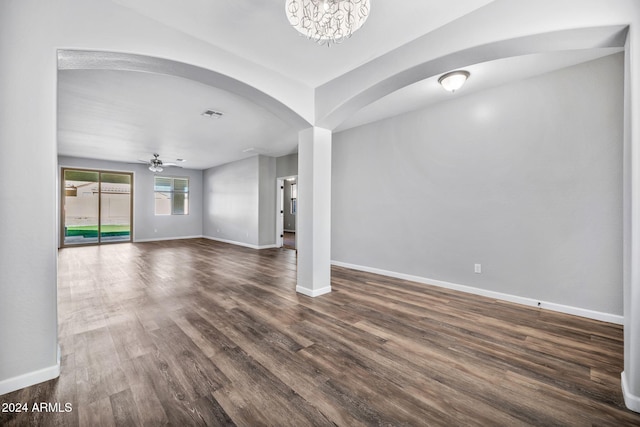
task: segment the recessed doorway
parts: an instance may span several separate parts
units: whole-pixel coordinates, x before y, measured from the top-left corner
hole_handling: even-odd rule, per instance
[[[297,195],[297,176],[278,178],[278,203],[279,211],[277,229],[279,246],[288,249],[297,249],[296,240]]]

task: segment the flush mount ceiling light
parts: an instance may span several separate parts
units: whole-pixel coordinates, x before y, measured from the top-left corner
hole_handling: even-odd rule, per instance
[[[369,16],[370,6],[370,0],[287,0],[285,11],[291,25],[304,36],[322,45],[338,44],[348,38],[363,25]]]
[[[438,81],[445,90],[452,92],[454,92],[462,87],[471,74],[467,71],[462,70],[459,70],[446,73],[439,78]]]

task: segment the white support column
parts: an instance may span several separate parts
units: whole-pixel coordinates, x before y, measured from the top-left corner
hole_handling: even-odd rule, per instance
[[[296,291],[305,295],[314,297],[331,292],[331,173],[331,130],[314,127],[301,131],[299,135],[298,164],[297,246],[298,252],[297,279]]]
[[[622,386],[625,403],[630,410],[640,412],[640,114],[640,29],[634,24],[630,29],[625,52],[625,111],[624,126],[625,134],[624,167],[624,261],[624,370],[622,374]]]

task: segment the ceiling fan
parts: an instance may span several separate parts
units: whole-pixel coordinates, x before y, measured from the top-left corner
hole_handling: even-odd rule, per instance
[[[140,162],[145,163],[149,165],[149,170],[153,172],[162,172],[164,167],[181,167],[174,163],[166,163],[159,159],[159,154],[153,153],[154,158],[149,160],[137,160]]]

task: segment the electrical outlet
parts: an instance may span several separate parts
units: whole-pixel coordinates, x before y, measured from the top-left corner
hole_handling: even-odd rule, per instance
[[[480,273],[482,272],[481,268],[481,264],[474,264],[474,272],[476,273]]]

